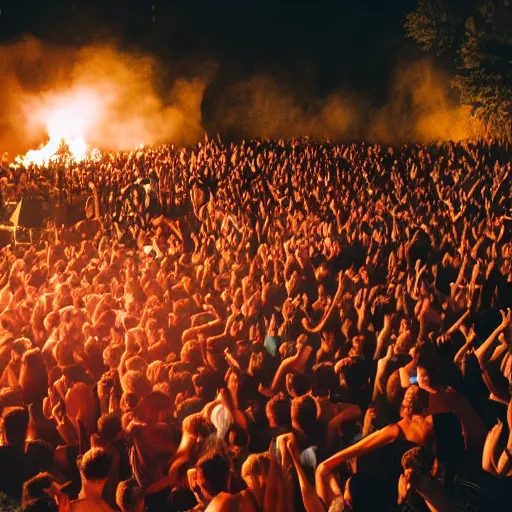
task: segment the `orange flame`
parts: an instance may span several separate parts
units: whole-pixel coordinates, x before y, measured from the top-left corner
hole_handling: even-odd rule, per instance
[[[102,99],[98,92],[87,88],[83,88],[52,95],[44,101],[43,105],[35,109],[34,117],[43,122],[46,127],[49,139],[48,143],[39,149],[28,151],[26,155],[17,158],[18,162],[27,165],[33,164],[38,165],[61,159],[63,154],[72,161],[79,162],[88,158],[98,156],[98,149],[90,150],[86,142],[86,136],[102,118]]]

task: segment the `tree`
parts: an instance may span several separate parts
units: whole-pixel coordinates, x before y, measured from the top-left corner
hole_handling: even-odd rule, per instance
[[[511,137],[512,133],[512,0],[419,0],[417,9],[406,16],[405,24],[406,35],[413,40],[421,49],[434,55],[452,68],[453,74],[452,86],[457,90],[461,104],[472,106],[472,113],[485,124],[489,134]]]

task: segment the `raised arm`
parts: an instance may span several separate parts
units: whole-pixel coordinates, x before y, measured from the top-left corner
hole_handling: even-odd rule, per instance
[[[380,447],[390,444],[396,440],[400,432],[399,426],[395,424],[387,426],[380,430],[368,436],[351,446],[342,450],[320,464],[317,468],[315,474],[315,484],[317,493],[326,505],[330,502],[329,498],[333,487],[333,476],[332,471],[338,466],[352,458],[367,454]]]
[[[317,494],[314,487],[310,483],[300,461],[299,449],[296,442],[292,437],[288,437],[286,443],[286,447],[290,455],[298,477],[303,502],[306,512],[325,512],[326,509],[320,498]]]

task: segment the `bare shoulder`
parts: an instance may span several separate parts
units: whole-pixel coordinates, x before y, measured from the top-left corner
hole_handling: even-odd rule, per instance
[[[85,498],[75,500],[70,503],[70,508],[71,512],[116,512],[105,501],[101,500],[100,501],[92,500]]]
[[[227,493],[221,493],[214,497],[205,510],[205,512],[236,512],[240,510],[240,506],[241,496],[238,494],[234,495]]]

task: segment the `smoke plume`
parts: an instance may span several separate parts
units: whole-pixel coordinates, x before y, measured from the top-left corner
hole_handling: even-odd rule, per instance
[[[400,64],[397,68],[391,85],[387,103],[371,115],[367,135],[367,139],[389,144],[399,144],[406,142],[458,141],[479,136],[479,123],[471,116],[470,107],[458,105],[454,98],[450,97],[450,84],[448,76],[433,65],[429,58],[418,61]]]
[[[249,79],[239,82],[227,88],[214,113],[215,122],[219,124],[221,130],[247,137],[269,138],[274,137],[287,138],[305,136],[310,136],[322,139],[328,138],[342,140],[356,136],[360,127],[360,119],[357,111],[352,105],[354,95],[344,94],[334,94],[323,100],[308,97],[279,85],[274,78],[268,75],[257,75]]]
[[[479,136],[478,123],[471,115],[469,107],[460,106],[451,95],[449,78],[427,59],[418,61],[399,64],[389,85],[383,82],[383,86],[388,88],[387,100],[380,106],[372,105],[371,98],[365,98],[351,91],[340,91],[323,100],[303,96],[292,90],[279,85],[271,76],[259,75],[236,84],[227,89],[214,114],[216,122],[222,130],[248,137],[294,137],[307,135],[322,139],[327,138],[340,141],[366,141],[399,146],[405,142],[428,142],[449,140],[458,141]]]
[[[195,66],[200,72],[188,78],[178,78],[163,95],[159,64],[150,56],[124,52],[111,45],[97,45],[76,50],[51,47],[31,37],[0,48],[0,108],[2,112],[0,123],[0,150],[16,155],[45,142],[49,133],[84,137],[90,146],[108,149],[130,149],[140,144],[153,145],[166,142],[184,144],[197,142],[203,136],[202,103],[206,87],[213,78],[211,65]],[[389,88],[388,99],[383,106],[372,105],[371,99],[353,91],[340,91],[325,98],[316,98],[284,86],[270,75],[260,74],[222,89],[215,101],[209,125],[213,131],[245,138],[292,137],[310,136],[341,141],[364,140],[386,144],[399,145],[407,141],[422,142],[471,138],[478,135],[477,126],[467,107],[458,106],[450,94],[449,78],[428,60],[398,64],[391,84],[382,86]]]
[[[128,149],[140,144],[153,145],[165,142],[192,143],[202,136],[201,117],[201,102],[208,78],[207,73],[190,79],[177,79],[167,94],[158,94],[159,76],[156,61],[149,56],[129,54],[116,49],[114,45],[101,45],[75,50],[68,50],[49,46],[31,38],[0,48],[0,72],[3,79],[0,86],[0,107],[3,113],[0,128],[0,148],[16,154],[42,142],[52,128],[55,132],[66,131],[69,136],[83,136],[91,146],[112,149]]]

